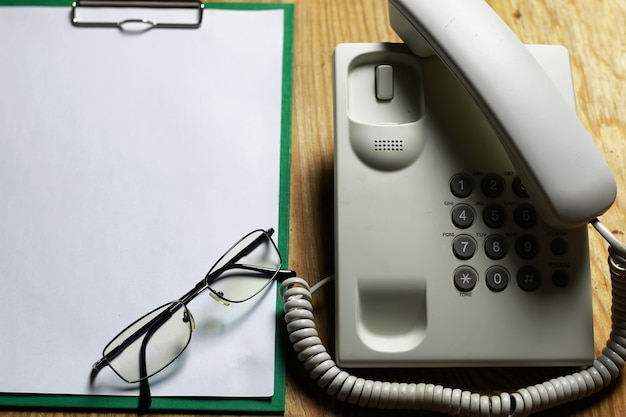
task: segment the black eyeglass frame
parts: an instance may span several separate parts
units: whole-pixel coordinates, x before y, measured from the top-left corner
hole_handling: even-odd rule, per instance
[[[161,306],[155,309],[136,320],[115,336],[112,341],[142,320],[156,311],[170,305],[171,307],[167,308],[137,330],[125,338],[122,343],[112,349],[109,353],[105,353],[111,343],[105,347],[102,358],[93,365],[90,377],[90,383],[93,384],[100,370],[110,365],[110,362],[141,337],[143,337],[140,349],[139,368],[139,380],[130,381],[116,371],[114,367],[110,367],[121,379],[129,383],[140,382],[139,410],[146,410],[150,407],[151,399],[148,378],[158,373],[167,367],[177,359],[187,347],[191,339],[191,332],[186,344],[174,358],[158,370],[149,375],[147,371],[146,350],[147,345],[154,333],[162,326],[181,308],[185,308],[185,315],[189,320],[194,321],[186,305],[208,288],[212,297],[222,304],[239,303],[247,301],[264,291],[275,280],[282,280],[296,276],[295,271],[280,269],[282,265],[282,258],[279,251],[271,237],[275,230],[270,228],[266,230],[258,229],[247,234],[227,250],[214,264],[204,278],[189,291],[177,300]],[[211,284],[215,283],[219,277],[227,271],[234,268],[272,275],[262,287],[245,299],[236,300],[230,299],[212,289]],[[271,269],[259,266],[239,264],[235,263],[251,252],[266,240],[270,242],[276,252],[279,261],[276,269]],[[215,266],[221,263],[229,252],[247,238],[256,233],[260,233],[259,237],[246,246],[220,267],[215,270]]]

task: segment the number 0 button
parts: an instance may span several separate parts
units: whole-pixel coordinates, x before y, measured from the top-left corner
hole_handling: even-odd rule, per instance
[[[509,280],[509,275],[507,270],[503,268],[498,266],[494,266],[487,270],[486,275],[486,284],[491,291],[498,292],[502,291],[508,286]]]
[[[452,210],[452,222],[456,227],[464,229],[469,227],[473,224],[475,217],[475,213],[472,207],[466,204],[460,204],[455,206]]]

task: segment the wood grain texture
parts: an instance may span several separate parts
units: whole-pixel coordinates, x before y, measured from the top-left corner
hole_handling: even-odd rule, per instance
[[[295,48],[294,55],[290,257],[290,267],[312,283],[333,273],[333,120],[331,58],[336,43],[348,42],[400,41],[388,24],[387,0],[295,0]],[[570,50],[579,116],[591,134],[616,176],[619,192],[617,202],[602,218],[607,226],[623,237],[626,230],[626,190],[624,160],[626,152],[626,91],[624,81],[626,74],[626,0],[486,0],[525,43],[562,44]],[[361,371],[363,375],[388,380],[435,383],[488,393],[495,393],[541,382],[571,369],[450,369]],[[287,394],[285,415],[315,417],[392,415],[389,411],[358,409],[332,400],[311,383],[290,354],[287,358]],[[594,315],[596,353],[603,348],[610,331],[610,286],[606,261],[607,254],[605,242],[592,231],[590,240],[594,295]],[[607,390],[590,398],[539,414],[543,416],[591,417],[626,415],[626,384],[621,378]],[[317,322],[321,336],[331,351],[333,344],[334,291],[329,287],[321,290],[315,298]],[[0,417],[71,417],[124,416],[110,413],[55,413],[0,411]],[[416,413],[398,412],[393,415],[407,416]],[[421,416],[440,416],[436,413],[420,413]]]

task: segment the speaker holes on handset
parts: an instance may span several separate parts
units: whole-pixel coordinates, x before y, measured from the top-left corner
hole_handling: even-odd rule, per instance
[[[391,152],[403,151],[404,141],[400,139],[382,139],[378,140],[374,140],[374,151],[380,152],[383,151],[393,151]]]

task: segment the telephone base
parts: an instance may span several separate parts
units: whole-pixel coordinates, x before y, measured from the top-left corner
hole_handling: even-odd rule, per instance
[[[587,226],[558,231],[547,226],[538,217],[509,158],[481,110],[437,57],[417,58],[402,44],[339,44],[334,54],[335,127],[336,356],[339,364],[346,367],[547,366],[575,366],[589,364],[593,361],[593,324]],[[570,104],[575,107],[568,53],[564,48],[555,46],[527,46]]]

